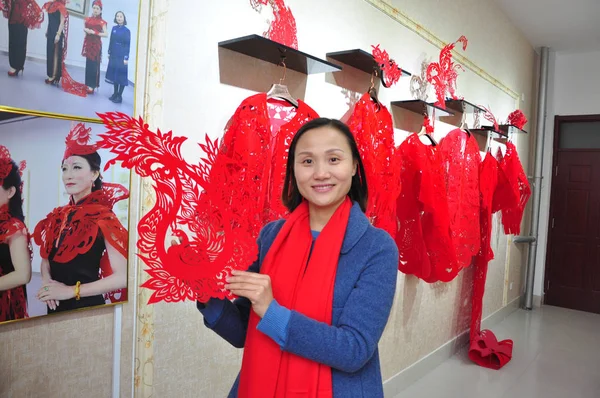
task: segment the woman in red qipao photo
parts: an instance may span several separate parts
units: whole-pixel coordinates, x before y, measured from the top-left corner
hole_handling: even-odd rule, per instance
[[[27,305],[26,284],[30,281],[32,272],[31,265],[31,255],[28,231],[24,223],[24,216],[21,197],[21,173],[24,166],[20,168],[11,158],[6,147],[0,145],[0,322],[28,318]]]
[[[62,180],[69,197],[69,204],[55,209],[35,226],[34,237],[35,243],[40,246],[42,285],[37,294],[38,299],[47,304],[49,313],[105,304],[108,298],[113,302],[126,300],[127,270],[127,231],[122,225],[112,209],[116,202],[128,198],[129,194],[126,188],[118,184],[103,183],[100,171],[101,159],[94,145],[89,145],[91,127],[87,129],[83,123],[79,123],[70,132],[66,141],[66,149],[61,167],[62,171]]]
[[[88,94],[92,94],[98,86],[99,88],[100,66],[102,55],[102,37],[108,37],[107,28],[107,22],[102,19],[102,1],[96,0],[92,4],[92,16],[85,19],[85,24],[84,31],[86,35],[83,44],[82,54],[86,59],[85,82]]]

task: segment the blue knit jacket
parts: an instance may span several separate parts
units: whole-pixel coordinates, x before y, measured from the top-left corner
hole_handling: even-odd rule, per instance
[[[274,339],[284,351],[330,366],[332,371],[333,396],[343,398],[365,397],[372,398],[383,397],[383,390],[378,351],[378,342],[383,332],[391,310],[397,280],[398,251],[395,243],[388,233],[371,225],[357,203],[353,203],[340,255],[334,288],[332,326],[316,321],[297,312],[281,306],[274,299],[257,328]],[[198,302],[198,308],[205,316],[205,325],[239,349],[244,346],[251,305],[248,299],[238,298],[232,302],[225,300],[205,306]],[[259,257],[249,270],[257,273],[271,245],[283,225],[284,219],[267,224],[258,237]],[[237,397],[239,374],[230,393],[229,398]]]

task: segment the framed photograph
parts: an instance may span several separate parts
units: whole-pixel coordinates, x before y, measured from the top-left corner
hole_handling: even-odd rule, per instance
[[[11,24],[9,19],[0,15],[0,104],[0,110],[43,116],[94,122],[100,121],[97,113],[117,111],[136,116],[135,98],[139,28],[140,0],[53,0],[44,8],[45,0],[21,0],[27,3],[32,3],[31,7],[20,7],[11,13],[34,9],[34,16],[28,14],[25,24]]]
[[[105,150],[95,147],[99,134],[104,132],[104,126],[100,124],[0,112],[0,143],[7,148],[12,159],[18,163],[24,159],[28,165],[21,175],[22,187],[20,199],[23,221],[31,236],[31,264],[13,264],[8,250],[0,248],[0,277],[21,267],[30,267],[30,281],[7,291],[0,291],[0,323],[76,310],[115,304],[127,301],[129,198],[130,171],[115,164],[104,171],[104,166],[112,156]],[[11,297],[19,297],[12,289],[23,288],[26,306],[21,306],[21,312],[11,309]],[[19,215],[10,213],[10,218],[0,216],[0,223]],[[109,285],[109,289],[98,291],[98,287]],[[0,246],[10,244],[0,239]]]
[[[90,0],[71,0],[66,3],[66,7],[70,14],[79,17],[84,18],[88,16],[89,12],[90,4]]]

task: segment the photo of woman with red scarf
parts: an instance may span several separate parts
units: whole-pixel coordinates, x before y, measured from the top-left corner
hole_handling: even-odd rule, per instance
[[[101,0],[95,0],[92,4],[92,16],[85,19],[85,26],[84,31],[86,35],[83,44],[82,54],[86,59],[85,82],[88,94],[92,94],[99,85],[100,77],[100,66],[102,55],[102,43],[101,38],[108,37],[107,28],[107,22],[102,19],[102,9],[103,5]]]
[[[23,72],[26,58],[27,48],[27,38],[29,29],[39,29],[44,19],[42,10],[35,0],[0,0],[0,9],[4,17],[8,19],[8,39],[9,37],[8,51],[10,68],[7,76],[14,77],[18,76],[19,72]]]
[[[123,185],[103,183],[101,173],[101,159],[94,144],[89,144],[91,128],[86,128],[85,124],[79,123],[71,129],[66,141],[66,147],[61,167],[63,184],[69,196],[69,204],[56,208],[36,225],[33,235],[35,243],[40,246],[42,283],[36,297],[46,304],[50,313],[94,306],[104,305],[107,301],[118,302],[127,300],[127,251],[128,233],[112,209],[116,203],[129,197],[129,192]]]
[[[11,157],[7,148],[0,145],[0,322],[28,318],[26,285],[30,280],[32,275],[30,241],[29,233],[24,223],[24,217],[21,192],[22,186],[21,175],[25,166],[23,161],[19,167]]]

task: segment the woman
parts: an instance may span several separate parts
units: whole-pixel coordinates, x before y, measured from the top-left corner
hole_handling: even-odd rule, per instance
[[[347,126],[336,120],[321,118],[306,123],[295,135],[290,145],[282,201],[292,214],[287,219],[269,223],[262,230],[258,239],[259,257],[247,272],[235,271],[224,287],[240,297],[234,301],[212,299],[206,304],[197,303],[205,318],[205,324],[236,347],[245,347],[241,371],[230,393],[229,397],[279,397],[292,396],[347,397],[383,397],[383,391],[377,345],[388,319],[395,291],[398,261],[398,250],[389,234],[372,226],[364,214],[367,202],[367,187],[364,170],[354,138]]]
[[[46,84],[53,84],[58,85],[62,76],[62,60],[68,24],[68,12],[65,5],[66,0],[53,0],[42,5],[44,9],[48,14],[48,24],[46,32],[46,50],[47,72]]]
[[[26,284],[31,280],[31,257],[29,233],[24,223],[21,194],[22,183],[20,174],[24,168],[24,162],[20,169],[12,159],[6,147],[0,145],[0,292],[0,322],[24,318],[28,317],[27,308]]]
[[[24,65],[26,57],[28,29],[39,29],[44,18],[43,12],[35,0],[0,0],[0,9],[5,17],[9,20],[8,29],[8,48],[10,68],[8,72],[8,76],[15,77],[24,70]]]
[[[101,0],[95,0],[92,4],[92,16],[85,19],[84,33],[86,34],[83,45],[82,54],[86,59],[85,82],[88,94],[93,94],[94,90],[99,86],[100,66],[102,53],[102,44],[101,37],[108,37],[107,28],[107,22],[102,19],[102,4]]]
[[[113,84],[114,88],[114,92],[110,99],[113,103],[122,103],[122,96],[124,89],[128,84],[128,63],[130,48],[130,41],[131,37],[130,30],[126,27],[127,23],[126,16],[122,11],[118,11],[115,15],[114,22],[116,24],[111,31],[110,42],[108,51],[109,61],[105,79],[109,84]]]
[[[62,179],[66,190],[70,197],[69,204],[55,209],[35,227],[34,236],[35,243],[40,246],[40,252],[42,259],[41,270],[43,283],[37,294],[38,299],[47,304],[49,313],[105,304],[105,295],[115,295],[115,291],[125,288],[127,283],[127,232],[111,209],[116,202],[128,197],[128,192],[124,187],[114,184],[103,184],[100,172],[101,159],[94,145],[89,145],[90,129],[80,122],[72,129],[67,138],[67,145],[62,164]]]

